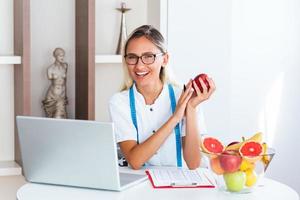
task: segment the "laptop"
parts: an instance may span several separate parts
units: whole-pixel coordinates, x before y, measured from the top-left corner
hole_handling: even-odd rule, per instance
[[[117,149],[115,141],[113,123],[108,123],[92,121],[82,120],[58,119],[22,116],[17,116],[17,124],[21,153],[25,178],[30,182],[80,187],[98,189],[121,191],[147,179],[146,175],[126,173],[119,173],[117,154]]]

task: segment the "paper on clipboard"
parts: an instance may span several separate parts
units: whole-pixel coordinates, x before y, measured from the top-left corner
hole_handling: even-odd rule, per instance
[[[154,188],[213,188],[216,186],[212,183],[214,183],[213,176],[211,176],[211,172],[209,170],[201,168],[196,170],[191,170],[179,168],[159,168],[157,169],[150,169],[146,170],[146,173],[151,183]]]

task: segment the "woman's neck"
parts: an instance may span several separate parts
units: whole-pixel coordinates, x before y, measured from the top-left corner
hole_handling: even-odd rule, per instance
[[[142,94],[145,100],[145,102],[148,106],[149,105],[153,104],[160,94],[163,88],[163,83],[160,81],[155,84],[150,85],[142,87],[139,87],[137,84],[136,87],[138,91],[138,92]]]

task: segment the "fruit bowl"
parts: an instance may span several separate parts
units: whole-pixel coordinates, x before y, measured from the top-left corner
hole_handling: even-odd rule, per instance
[[[204,145],[202,143],[201,154],[206,157],[208,162],[208,166],[215,176],[216,184],[219,189],[223,191],[234,193],[248,193],[253,191],[256,186],[260,185],[260,180],[264,175],[272,159],[275,154],[275,150],[272,148],[268,148],[265,143],[261,143],[256,140],[250,139],[240,142],[234,142],[224,147],[220,141],[215,138],[209,137],[208,142],[204,138]]]

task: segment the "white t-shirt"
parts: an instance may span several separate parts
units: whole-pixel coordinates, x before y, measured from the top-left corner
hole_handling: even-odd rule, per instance
[[[136,114],[139,137],[139,143],[143,142],[153,134],[171,117],[172,113],[171,103],[169,95],[168,85],[165,84],[161,93],[152,105],[146,105],[144,98],[137,90],[134,84],[133,89],[135,98]],[[112,122],[114,122],[114,130],[116,137],[116,141],[117,143],[128,140],[137,140],[137,136],[136,129],[132,121],[129,99],[129,91],[127,90],[114,94],[109,101],[109,109]],[[176,140],[174,128],[173,131],[160,148],[149,160],[147,163],[148,165],[165,166],[177,166],[176,147]],[[198,126],[201,134],[205,134],[206,132],[202,111],[198,107]],[[173,86],[176,100],[177,102],[182,92],[182,88],[180,88]],[[181,137],[185,136],[185,120],[181,120],[180,127]],[[183,158],[182,160],[185,166]]]

